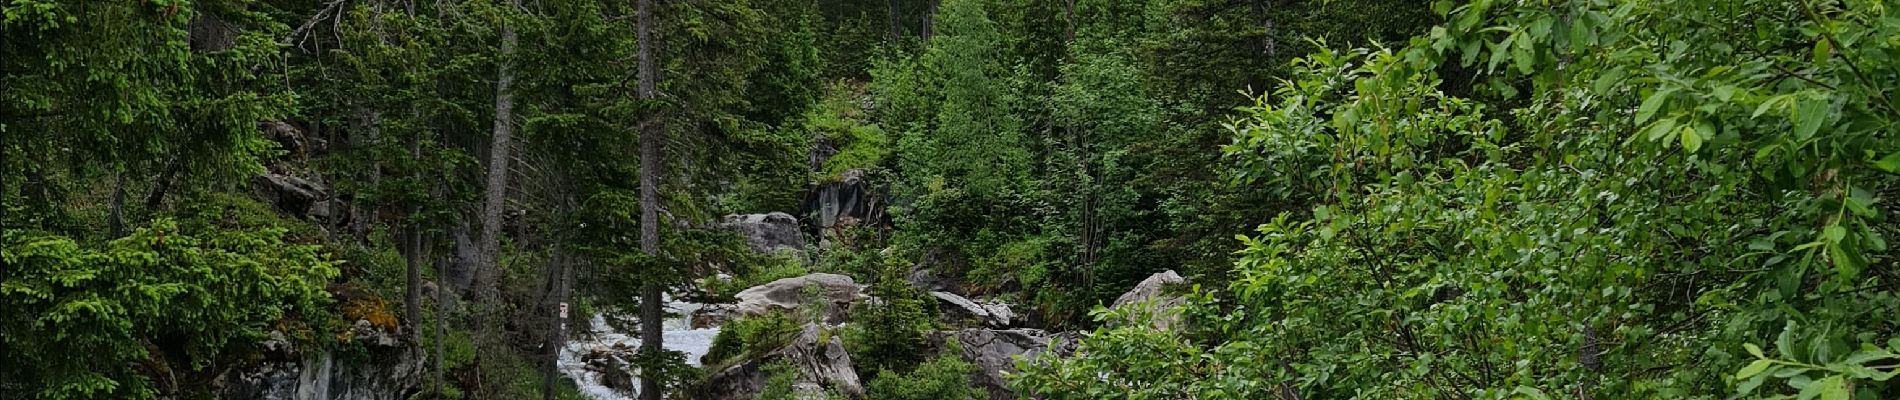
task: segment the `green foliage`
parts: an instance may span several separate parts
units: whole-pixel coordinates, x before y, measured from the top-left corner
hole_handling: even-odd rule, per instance
[[[963,189],[985,198],[1024,186],[1030,166],[1021,120],[1017,113],[1019,96],[1012,80],[1016,73],[1000,48],[1000,32],[977,0],[952,0],[944,3],[936,18],[940,33],[931,40],[918,61],[934,90],[924,93],[931,105],[923,115],[892,118],[906,129],[898,141],[902,172],[906,173],[905,191],[923,196],[946,189]],[[898,87],[890,90],[915,89]]]
[[[905,280],[906,268],[900,263],[886,263],[870,286],[867,294],[877,300],[862,303],[851,313],[853,320],[844,336],[845,347],[852,354],[854,366],[868,375],[888,372],[897,373],[909,371],[923,361],[929,344],[925,334],[933,329],[926,295]]]
[[[807,131],[822,141],[827,141],[837,148],[837,153],[828,158],[818,172],[818,181],[836,181],[844,171],[855,169],[868,169],[882,167],[891,152],[891,140],[879,126],[870,122],[859,105],[865,95],[862,87],[844,82],[839,82],[831,86],[822,101],[814,105],[805,115],[804,126]]]
[[[793,315],[780,311],[774,311],[762,315],[745,317],[729,321],[722,328],[704,357],[705,365],[719,365],[741,357],[758,356],[777,350],[788,344],[801,332],[803,324]]]
[[[800,373],[787,360],[780,360],[764,366],[763,373],[768,377],[766,383],[756,400],[795,400],[799,399],[794,387],[797,382]]]
[[[95,244],[80,243],[66,236],[10,228],[5,231],[3,260],[9,273],[0,286],[0,298],[8,312],[0,335],[9,351],[4,370],[8,385],[37,397],[57,399],[117,398],[153,398],[161,388],[178,390],[171,377],[215,374],[256,349],[272,331],[296,325],[311,326],[326,323],[324,282],[337,274],[335,266],[313,246],[284,243],[284,229],[182,231],[176,221],[160,220],[121,239]],[[287,336],[308,343],[324,339],[321,335],[291,330]]]
[[[805,262],[794,256],[782,254],[762,257],[759,265],[741,265],[735,275],[729,279],[720,279],[716,277],[702,278],[698,286],[712,297],[719,299],[727,299],[743,290],[781,279],[806,275],[812,272],[805,266]]]
[[[1852,2],[1824,6],[1792,1],[1754,1],[1736,8],[1707,2],[1506,4],[1440,2],[1450,22],[1398,49],[1317,52],[1297,62],[1290,80],[1243,110],[1226,151],[1238,183],[1312,205],[1282,214],[1244,238],[1232,280],[1194,300],[1190,332],[1157,333],[1112,326],[1085,340],[1080,357],[1027,367],[1023,387],[1050,398],[1093,398],[1090,393],[1143,393],[1152,398],[1300,396],[1304,398],[1494,398],[1584,392],[1600,398],[1712,398],[1792,395],[1885,398],[1895,393],[1886,359],[1899,324],[1900,302],[1892,290],[1891,207],[1880,200],[1900,182],[1872,161],[1895,151],[1891,128],[1900,118],[1880,93],[1891,91],[1895,66],[1884,61],[1897,43],[1858,39],[1893,36],[1900,24],[1878,3]],[[1775,365],[1786,385],[1749,381]],[[1776,336],[1772,360],[1751,346]],[[1482,83],[1467,89],[1449,83],[1454,78]]]
[[[886,370],[873,377],[866,385],[866,400],[973,400],[987,397],[969,381],[976,368],[956,355],[961,353],[960,345],[951,340],[938,357],[923,363],[907,374]]]

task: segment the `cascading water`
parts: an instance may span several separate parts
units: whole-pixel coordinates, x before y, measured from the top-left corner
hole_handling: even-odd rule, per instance
[[[602,315],[596,315],[589,321],[588,328],[592,333],[591,338],[583,334],[569,336],[581,338],[569,342],[561,349],[558,366],[563,374],[574,380],[582,393],[595,400],[621,400],[630,399],[638,393],[623,393],[607,386],[603,373],[590,368],[582,358],[583,355],[606,351],[618,347],[636,350],[640,344],[639,337],[619,332],[613,329]],[[700,358],[710,349],[713,340],[720,330],[718,326],[702,329],[692,329],[688,318],[703,305],[667,299],[666,306],[669,315],[677,315],[663,320],[663,348],[685,353],[687,363],[698,367]],[[631,387],[638,387],[637,373]]]

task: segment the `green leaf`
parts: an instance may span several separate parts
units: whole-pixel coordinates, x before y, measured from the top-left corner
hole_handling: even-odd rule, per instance
[[[1891,173],[1900,173],[1900,151],[1896,151],[1875,162],[1876,168]]]
[[[1673,133],[1678,121],[1674,118],[1668,118],[1655,122],[1646,132],[1647,139],[1653,141],[1659,140],[1668,134]]]
[[[1826,39],[1817,40],[1813,48],[1813,62],[1817,63],[1823,63],[1832,56],[1832,50],[1831,41]]]
[[[1808,98],[1800,101],[1793,116],[1796,141],[1804,141],[1812,137],[1818,130],[1826,118],[1826,110],[1827,104],[1825,99]]]
[[[1749,343],[1742,344],[1746,351],[1753,356],[1759,358],[1766,358],[1761,348],[1755,344]]]
[[[1823,237],[1829,242],[1840,242],[1845,236],[1846,231],[1845,228],[1839,225],[1830,225],[1823,229]]]
[[[1821,388],[1820,397],[1821,400],[1850,400],[1850,394],[1848,384],[1841,375],[1834,375],[1813,383]]]
[[[1787,101],[1790,95],[1777,95],[1769,98],[1761,102],[1754,111],[1751,116],[1751,118],[1759,118],[1759,117],[1772,109],[1778,108]]]
[[[1659,90],[1655,92],[1641,103],[1635,117],[1638,124],[1646,122],[1652,118],[1669,97],[1676,90],[1671,88]]]
[[[1681,131],[1680,140],[1686,151],[1693,153],[1697,152],[1701,146],[1705,138],[1704,129],[1712,130],[1712,128],[1705,128],[1707,122],[1700,122],[1692,127],[1685,127]]]
[[[1518,386],[1513,391],[1513,393],[1534,399],[1545,400],[1551,399],[1551,397],[1541,390],[1537,388],[1528,386]]]
[[[1520,32],[1519,37],[1512,49],[1513,60],[1515,65],[1521,73],[1530,74],[1533,72],[1533,54],[1532,52],[1533,42],[1527,38],[1521,36],[1525,35]]]
[[[1746,379],[1763,372],[1774,365],[1772,361],[1764,359],[1756,360],[1737,372],[1735,377],[1738,379]]]

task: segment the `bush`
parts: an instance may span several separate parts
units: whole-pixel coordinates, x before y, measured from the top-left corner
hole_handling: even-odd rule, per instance
[[[152,398],[160,388],[215,374],[244,351],[256,349],[281,322],[300,319],[322,325],[336,320],[325,308],[329,300],[324,283],[338,273],[334,263],[318,252],[318,246],[287,244],[283,228],[181,230],[179,223],[162,219],[123,238],[99,244],[80,243],[66,236],[10,229],[4,232],[0,255],[8,274],[0,286],[0,308],[7,311],[0,321],[0,342],[9,350],[0,367],[0,379],[39,398]]]
[[[853,313],[855,321],[845,334],[845,344],[861,374],[875,373],[879,371],[907,371],[921,361],[928,344],[925,333],[932,329],[932,318],[922,293],[904,279],[905,268],[899,263],[887,263],[876,281],[870,285],[869,294],[878,301],[862,302]]]
[[[801,331],[802,323],[790,313],[774,311],[763,315],[737,319],[727,323],[715,338],[704,359],[706,365],[720,364],[736,358],[760,355],[780,348],[790,343]]]
[[[952,340],[938,357],[920,365],[907,374],[888,371],[880,373],[867,384],[865,397],[869,400],[973,400],[982,395],[970,382],[970,376],[977,368],[955,355],[961,352],[959,345]]]

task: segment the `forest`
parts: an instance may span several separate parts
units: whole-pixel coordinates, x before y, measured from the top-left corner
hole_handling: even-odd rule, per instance
[[[1900,40],[1900,1],[1854,0],[0,0],[0,400],[137,399],[402,400],[462,399],[961,400],[994,399],[1900,399],[1900,242]]]

